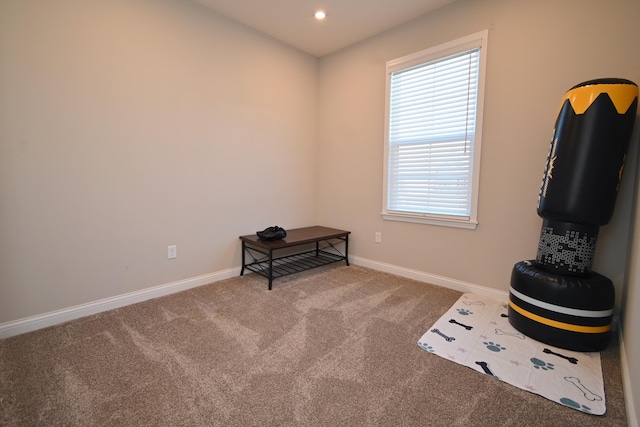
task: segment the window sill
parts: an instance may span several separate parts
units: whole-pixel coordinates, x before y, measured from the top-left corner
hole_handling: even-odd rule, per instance
[[[432,225],[450,227],[469,229],[476,229],[478,222],[475,220],[468,218],[460,219],[453,217],[443,217],[392,212],[394,213],[384,212],[382,214],[383,219],[388,220],[406,222],[425,224]]]

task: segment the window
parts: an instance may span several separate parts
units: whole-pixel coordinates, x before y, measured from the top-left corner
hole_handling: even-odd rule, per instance
[[[387,62],[387,88],[384,193],[383,215],[384,219],[443,225],[474,229],[477,224],[477,207],[485,60],[487,39],[487,30],[421,52]]]

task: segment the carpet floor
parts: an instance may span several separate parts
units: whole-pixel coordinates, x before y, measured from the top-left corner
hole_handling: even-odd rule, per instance
[[[626,420],[617,341],[601,353],[608,412],[601,417],[579,412],[428,353],[415,344],[424,332],[458,300],[462,293],[357,266],[333,265],[276,280],[272,291],[267,290],[266,280],[253,274],[225,280],[172,295],[113,310],[0,341],[0,426],[443,426],[626,426]]]

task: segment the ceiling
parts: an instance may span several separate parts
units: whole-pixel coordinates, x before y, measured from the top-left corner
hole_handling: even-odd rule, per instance
[[[319,57],[326,55],[423,15],[450,3],[456,0],[193,0],[220,14],[253,28],[310,54]],[[325,10],[327,17],[322,21],[317,21],[312,14],[319,9]]]

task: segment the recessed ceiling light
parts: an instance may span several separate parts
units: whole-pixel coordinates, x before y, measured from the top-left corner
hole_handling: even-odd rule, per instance
[[[317,20],[321,20],[325,19],[326,15],[326,13],[322,10],[317,10],[314,14],[314,15]]]

